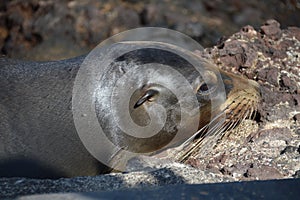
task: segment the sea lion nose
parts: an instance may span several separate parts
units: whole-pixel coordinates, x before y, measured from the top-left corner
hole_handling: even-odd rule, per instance
[[[252,85],[257,92],[258,90],[259,95],[262,96],[262,91],[260,86],[259,83],[255,82],[257,81],[251,80],[249,79],[248,81],[250,85]]]

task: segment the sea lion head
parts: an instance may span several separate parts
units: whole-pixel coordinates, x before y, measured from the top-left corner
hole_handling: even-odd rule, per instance
[[[115,147],[114,152],[126,151],[135,154],[152,154],[159,151],[182,144],[194,137],[201,130],[214,122],[212,130],[220,130],[224,123],[229,128],[228,121],[236,121],[249,115],[255,110],[259,94],[257,85],[249,80],[221,71],[210,62],[188,51],[170,44],[158,42],[135,42],[131,41],[116,43],[101,50],[101,75],[96,72],[96,82],[92,84],[97,86],[94,94],[96,117],[106,137]],[[112,160],[115,155],[110,155]]]
[[[188,57],[194,57],[183,50],[173,45],[165,44],[158,42],[132,42],[128,43],[116,44],[110,48],[116,48],[120,45],[130,46],[134,45],[136,48],[121,54],[117,56],[110,62],[105,74],[98,85],[102,85],[98,91],[96,107],[99,122],[106,129],[104,131],[113,143],[129,151],[140,153],[147,153],[159,150],[167,145],[174,144],[185,138],[189,138],[193,133],[197,131],[199,124],[199,103],[194,91],[196,87],[194,79],[201,74],[204,68],[200,68],[200,72],[194,68]],[[107,88],[114,88],[113,97],[113,102],[109,98],[103,97],[103,91],[111,91]],[[104,118],[102,113],[108,113],[108,103],[110,109],[114,111],[110,114],[106,114]],[[133,131],[138,132],[139,137],[134,137]],[[179,132],[191,133],[181,135]]]
[[[129,42],[115,45],[115,49],[119,45],[135,45],[139,47],[120,55],[113,60],[109,65],[110,66],[102,79],[104,87],[108,85],[108,82],[116,88],[124,85],[128,85],[127,89],[118,90],[114,92],[117,104],[129,110],[129,115],[123,110],[113,107],[116,112],[114,118],[119,124],[115,126],[112,125],[104,127],[110,127],[108,137],[118,145],[127,150],[142,153],[152,152],[162,148],[170,143],[174,144],[179,142],[192,136],[193,132],[188,133],[188,131],[197,131],[206,125],[220,113],[231,114],[240,102],[250,105],[250,101],[246,103],[245,100],[248,95],[242,95],[244,99],[242,100],[239,94],[246,91],[245,88],[253,88],[248,80],[221,71],[208,61],[201,58],[196,58],[179,48],[171,45],[161,43],[135,42]],[[145,136],[140,138],[127,134],[118,126],[124,121],[126,121],[130,117],[135,124],[141,127],[140,131],[145,132]],[[115,121],[110,118],[103,118],[103,112],[102,108],[109,104],[103,102],[103,90],[99,90],[99,95],[97,99],[98,117],[100,123],[104,123],[104,119]],[[173,140],[178,133],[178,129],[183,129],[186,133],[175,140]],[[198,70],[188,58],[189,56],[194,58],[199,65]],[[154,130],[153,128],[142,130],[149,125],[160,128]],[[189,111],[185,110],[183,104],[190,104]],[[124,99],[126,95],[130,96],[128,104]],[[135,88],[131,92],[127,91],[128,88]],[[182,123],[183,114],[186,122]],[[155,133],[157,130],[157,134],[151,135],[151,131]],[[187,92],[192,92],[193,97]],[[237,114],[243,114],[237,110]],[[182,54],[187,54],[186,58]],[[101,103],[106,105],[101,107]],[[229,117],[233,119],[235,115]]]

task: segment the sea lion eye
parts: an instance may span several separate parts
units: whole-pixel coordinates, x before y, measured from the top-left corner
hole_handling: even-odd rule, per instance
[[[213,92],[214,90],[215,92],[216,86],[213,84],[209,84],[211,83],[202,82],[204,83],[201,83],[198,89],[197,93],[201,94],[202,95],[207,95]]]
[[[139,107],[140,106],[146,101],[151,101],[151,98],[154,98],[152,97],[158,94],[158,91],[156,90],[150,89],[148,90],[147,90],[145,94],[138,100],[134,106],[134,109]]]
[[[205,92],[209,90],[208,85],[205,83],[204,83],[200,86],[199,90],[202,92]]]

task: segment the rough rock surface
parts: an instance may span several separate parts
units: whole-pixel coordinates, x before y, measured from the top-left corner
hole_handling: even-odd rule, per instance
[[[180,184],[186,183],[190,184],[203,183],[226,182],[233,181],[232,178],[220,175],[205,171],[201,171],[185,165],[176,163],[173,163],[162,166],[158,166],[149,170],[145,171],[126,173],[128,174],[115,173],[91,177],[78,177],[69,179],[65,178],[54,180],[43,180],[19,178],[0,178],[0,198],[13,198],[22,195],[35,194],[50,193],[73,192],[109,191],[116,190],[134,188],[149,188],[157,186]]]
[[[228,175],[238,180],[245,180],[296,177],[300,168],[300,123],[299,119],[300,107],[300,28],[294,27],[290,27],[286,29],[281,29],[279,23],[274,20],[269,20],[262,26],[259,31],[250,26],[243,27],[239,32],[224,40],[214,47],[205,49],[201,54],[210,59],[221,68],[225,70],[236,74],[243,75],[250,79],[256,80],[261,85],[262,101],[255,120],[246,120],[237,128],[227,133],[220,143],[207,155],[196,155],[188,161],[193,165],[202,169],[207,169],[221,174]]]

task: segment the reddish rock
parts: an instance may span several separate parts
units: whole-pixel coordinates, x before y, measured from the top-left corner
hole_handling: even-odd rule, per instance
[[[290,35],[295,37],[296,39],[300,41],[300,28],[298,27],[288,27],[288,31]]]
[[[198,160],[194,158],[189,158],[186,163],[194,167],[199,168],[200,168],[200,164],[199,160]]]
[[[241,177],[246,173],[250,166],[249,165],[249,164],[242,163],[239,163],[235,164],[229,167],[226,166],[221,169],[222,174],[227,175],[233,176],[234,177],[236,176]]]
[[[299,109],[300,107],[300,94],[294,94],[293,96],[295,104]]]
[[[270,68],[272,69],[268,69],[270,70],[268,71],[266,76],[267,76],[266,78],[269,83],[277,87],[278,85],[278,74],[279,76],[278,72],[279,73],[277,68]]]
[[[290,88],[292,86],[291,79],[287,76],[282,76],[281,79],[284,87]]]
[[[278,170],[273,167],[263,165],[265,166],[259,166],[251,168],[248,169],[245,175],[245,177],[252,179],[262,180],[273,179],[278,179],[283,178],[283,176]]]
[[[286,49],[282,48],[280,49],[274,49],[273,53],[272,54],[272,58],[275,59],[284,59],[286,56]]]
[[[274,40],[278,40],[281,36],[281,32],[280,25],[276,20],[270,19],[272,20],[268,20],[265,24],[266,25],[261,26],[262,33],[269,37],[270,38]]]
[[[260,69],[262,70],[258,70],[258,80],[260,80],[264,82],[266,80],[268,69]]]
[[[300,122],[300,114],[297,114],[293,116],[293,119],[296,121]]]
[[[281,41],[277,48],[282,50],[283,51],[287,51],[288,48],[294,45],[294,42],[291,40],[285,40]],[[282,54],[286,56],[286,53]]]
[[[258,33],[257,32],[252,26],[248,25],[246,26],[241,29],[241,33],[249,39],[256,37]]]
[[[244,50],[240,42],[238,41],[228,41],[230,42],[225,42],[223,48],[219,50],[220,59],[222,63],[226,66],[230,67],[235,68],[236,71],[239,70],[240,66],[243,66],[245,62],[246,55],[244,54]]]
[[[287,89],[292,93],[296,92],[297,88],[297,83],[296,83],[289,77],[285,75],[284,74],[281,78],[280,83],[283,85],[281,86]]]
[[[252,133],[252,134],[248,136],[248,141],[261,142],[266,142],[278,140],[282,140],[286,141],[290,138],[292,133],[291,133],[290,129],[286,128],[274,128],[272,129],[265,129],[255,133]]]

